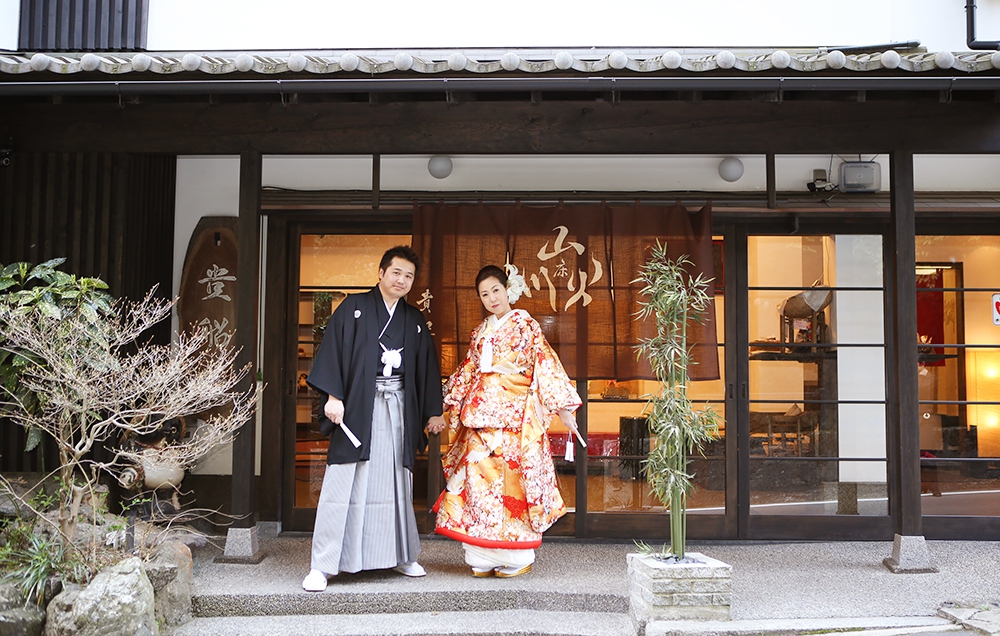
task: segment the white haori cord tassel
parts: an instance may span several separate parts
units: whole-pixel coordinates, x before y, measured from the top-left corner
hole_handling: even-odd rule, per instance
[[[393,368],[399,368],[401,364],[401,354],[402,348],[398,349],[388,349],[381,342],[379,343],[383,350],[383,353],[380,359],[384,366],[382,372],[383,377],[391,377]]]

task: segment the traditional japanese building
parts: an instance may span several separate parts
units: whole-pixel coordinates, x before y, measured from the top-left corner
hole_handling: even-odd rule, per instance
[[[116,295],[139,296],[155,284],[185,298],[184,275],[193,316],[236,345],[265,384],[258,422],[184,480],[199,505],[244,515],[237,527],[310,531],[326,451],[315,423],[315,398],[302,383],[327,317],[344,294],[371,287],[384,248],[411,241],[428,261],[410,299],[434,326],[445,374],[452,370],[481,314],[471,280],[482,264],[510,262],[527,275],[531,297],[523,304],[541,322],[585,400],[578,419],[589,437],[587,451],[567,452],[567,432],[555,423],[549,431],[563,493],[573,510],[550,533],[585,538],[660,538],[668,535],[667,512],[649,493],[641,462],[650,445],[641,413],[652,381],[635,358],[635,275],[645,247],[657,240],[686,241],[714,279],[715,313],[693,396],[725,415],[719,439],[692,461],[696,489],[689,500],[691,538],[790,539],[995,538],[1000,530],[1000,209],[995,176],[1000,168],[1000,54],[994,50],[929,51],[915,43],[844,48],[737,48],[146,52],[138,2],[134,20],[112,24],[119,37],[92,41],[68,27],[23,28],[20,50],[0,54],[0,263],[67,257],[70,271],[108,279]],[[420,519],[439,493],[438,448],[433,445],[416,476]],[[0,464],[4,471],[36,468],[19,432],[4,423]],[[208,255],[182,272],[188,248]],[[202,302],[228,303],[216,313],[197,315]],[[229,239],[226,265],[212,254]]]

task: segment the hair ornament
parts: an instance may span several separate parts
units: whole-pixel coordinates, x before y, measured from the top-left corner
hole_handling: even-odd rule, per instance
[[[512,264],[508,263],[503,267],[507,276],[507,294],[510,304],[514,304],[528,288],[523,275],[518,274],[518,269]]]

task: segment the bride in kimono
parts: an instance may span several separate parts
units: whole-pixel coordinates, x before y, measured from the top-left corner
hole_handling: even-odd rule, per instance
[[[504,270],[491,264],[480,271],[475,280],[479,297],[490,316],[473,331],[467,356],[445,384],[444,408],[449,412],[448,423],[455,439],[442,461],[447,484],[437,507],[436,532],[463,543],[466,562],[476,577],[513,577],[530,571],[544,531],[567,512],[557,485],[546,429],[556,413],[578,437],[574,413],[582,401],[538,324],[525,310],[510,308],[524,288],[524,280],[514,269],[509,281]]]

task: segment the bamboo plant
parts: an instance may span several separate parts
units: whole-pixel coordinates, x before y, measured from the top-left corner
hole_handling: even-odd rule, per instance
[[[642,283],[640,310],[635,314],[642,320],[654,319],[656,336],[642,339],[636,348],[638,357],[647,359],[661,386],[657,392],[649,396],[645,411],[653,443],[645,463],[647,479],[653,493],[670,510],[670,541],[669,554],[678,561],[685,558],[687,498],[692,489],[692,475],[688,471],[688,456],[695,452],[701,453],[705,443],[717,437],[720,417],[711,407],[695,408],[688,396],[689,365],[693,364],[688,338],[688,325],[692,322],[701,323],[712,300],[707,291],[712,280],[701,274],[694,278],[685,268],[692,265],[686,255],[672,261],[667,255],[667,245],[657,242],[648,261],[640,268],[639,277],[632,283]]]

